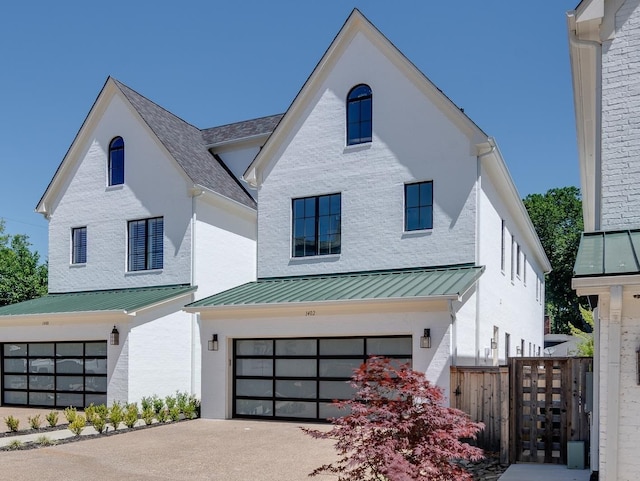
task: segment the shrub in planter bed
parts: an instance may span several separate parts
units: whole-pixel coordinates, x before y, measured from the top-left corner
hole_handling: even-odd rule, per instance
[[[5,423],[10,432],[17,432],[19,428],[19,423],[20,423],[19,419],[11,415],[5,418],[4,419]]]
[[[42,422],[41,418],[39,414],[36,415],[27,417],[30,427],[35,430],[36,430],[40,428],[42,424]]]
[[[120,403],[115,401],[109,411],[109,417],[110,421],[113,426],[114,430],[117,430],[119,426],[122,422],[124,417],[124,412],[122,407]]]
[[[51,411],[48,415],[47,413],[46,419],[50,427],[54,427],[58,424],[59,415],[57,411]]]
[[[86,419],[83,415],[76,414],[72,422],[70,422],[68,428],[74,435],[79,436],[85,428],[86,424]]]
[[[124,424],[129,428],[133,428],[137,422],[139,418],[139,414],[138,407],[136,403],[130,403],[132,404],[127,404],[125,410],[124,414],[123,419]]]
[[[77,411],[75,407],[66,407],[64,411],[64,415],[66,419],[69,424],[73,423],[77,415]]]

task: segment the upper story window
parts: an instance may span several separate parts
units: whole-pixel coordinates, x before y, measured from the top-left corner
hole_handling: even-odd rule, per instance
[[[405,231],[433,229],[433,181],[422,182],[405,185]]]
[[[77,228],[73,228],[71,232],[71,240],[72,244],[71,255],[71,260],[72,264],[82,264],[86,263],[87,255],[87,227],[79,227]]]
[[[372,89],[367,85],[361,84],[354,87],[349,93],[347,99],[347,145],[353,145],[372,141]]]
[[[327,195],[293,199],[292,204],[293,215],[292,238],[292,257],[300,257],[333,254],[339,254],[341,250],[341,194]]]
[[[158,269],[163,269],[163,217],[157,217],[155,218],[145,219],[128,222],[128,271],[136,271]]]
[[[124,183],[124,142],[122,137],[115,137],[111,142],[109,146],[108,178],[108,185],[112,186],[115,185],[120,185]]]
[[[501,220],[501,270],[504,275],[506,261],[505,254],[505,233],[506,235],[505,219]]]

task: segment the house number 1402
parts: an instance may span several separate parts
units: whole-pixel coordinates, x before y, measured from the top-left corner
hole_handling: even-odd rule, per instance
[[[306,311],[306,316],[315,316],[316,312],[315,310],[308,310],[310,311]]]

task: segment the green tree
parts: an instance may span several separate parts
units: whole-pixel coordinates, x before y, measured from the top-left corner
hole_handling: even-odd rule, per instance
[[[571,333],[581,339],[580,343],[577,347],[579,356],[594,357],[594,342],[593,331],[594,325],[593,312],[590,310],[580,306],[580,312],[583,319],[584,323],[590,327],[590,331],[586,332],[580,329],[571,325]]]
[[[547,312],[551,318],[553,332],[569,334],[571,325],[587,330],[588,326],[584,324],[579,309],[580,305],[587,306],[579,300],[571,285],[574,265],[583,227],[581,195],[578,188],[573,186],[550,189],[544,194],[530,194],[523,201],[552,266],[552,270],[546,277],[546,300]]]
[[[28,236],[20,234],[12,235],[5,233],[4,221],[0,218],[0,306],[11,304],[39,297],[47,293],[48,265],[39,263],[40,258],[38,252],[31,252]]]

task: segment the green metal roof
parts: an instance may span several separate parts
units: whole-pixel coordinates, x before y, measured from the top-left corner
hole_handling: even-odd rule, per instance
[[[0,316],[21,316],[89,312],[105,312],[112,311],[128,313],[195,291],[198,287],[186,285],[121,289],[52,294],[35,299],[2,307],[0,307]]]
[[[574,268],[574,277],[635,274],[640,272],[640,265],[638,261],[638,254],[640,254],[640,230],[626,230],[618,231],[584,233],[582,236]]]
[[[191,311],[199,307],[267,305],[332,301],[348,301],[374,299],[398,299],[448,297],[454,298],[463,294],[468,290],[484,271],[484,267],[465,265],[445,268],[420,269],[370,272],[297,277],[260,279],[214,295],[187,305],[187,309]]]

